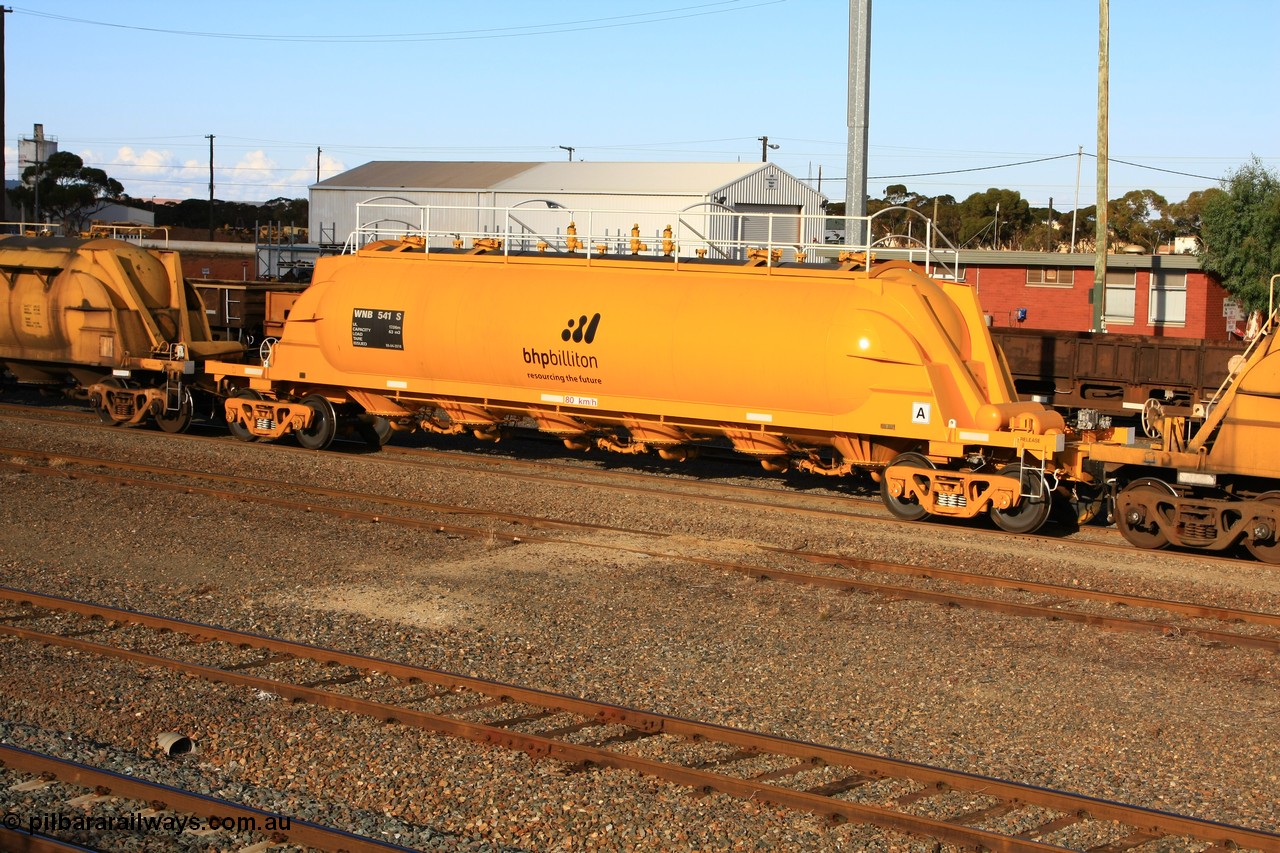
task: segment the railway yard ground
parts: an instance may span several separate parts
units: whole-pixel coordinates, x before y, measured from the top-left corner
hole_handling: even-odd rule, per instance
[[[723,481],[782,489],[787,482],[744,464],[708,460],[686,468],[649,459],[548,454],[565,472],[559,482],[520,477],[513,460],[548,456],[546,450],[441,440],[418,445],[461,449],[454,461],[425,467],[350,444],[326,453],[149,431],[85,427],[84,420],[0,416],[0,462],[31,463],[39,452],[145,463],[465,507],[477,512],[441,514],[438,526],[414,527],[268,503],[0,468],[0,585],[164,615],[598,701],[1274,832],[1280,824],[1280,656],[1273,650],[1226,645],[1186,631],[1118,632],[1080,624],[754,579],[707,561],[784,567],[778,548],[914,564],[1280,614],[1280,569],[1255,562],[1096,547],[1112,530],[1023,539],[952,525],[891,523],[879,502],[852,502],[869,517],[793,514],[767,503],[725,503],[680,493],[675,485]],[[855,822],[834,826],[812,814],[600,767],[585,769],[426,731],[9,636],[0,636],[0,742],[323,823],[413,848],[439,850],[935,850],[937,842]],[[529,526],[477,513],[485,510],[608,526],[554,542],[531,536]],[[49,790],[24,791],[9,769],[0,768],[0,798],[7,810],[39,808]],[[596,474],[663,472],[643,493],[603,487]],[[151,849],[239,849],[222,835],[189,833]],[[169,758],[155,743],[164,731],[190,736],[195,752]],[[836,506],[830,483],[802,482],[806,498]],[[1106,841],[1067,835],[1045,839],[1077,850]],[[1203,850],[1195,843],[1133,850]],[[310,501],[277,484],[274,496]],[[917,588],[946,589],[941,581],[916,581]],[[663,534],[662,555],[646,532]],[[483,535],[454,532],[465,523]]]

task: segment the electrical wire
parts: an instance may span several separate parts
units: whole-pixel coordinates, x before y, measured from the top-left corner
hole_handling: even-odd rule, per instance
[[[1096,154],[1084,152],[1074,152],[1027,160],[960,169],[891,175],[868,176],[867,180],[880,180],[942,176],[994,170],[1070,158],[1083,155],[1096,159]],[[207,167],[191,165],[157,166],[148,164],[118,163],[87,163],[84,165],[107,169],[163,168],[171,172],[202,171]],[[1173,170],[1112,158],[1107,162],[1164,173],[1199,179],[1217,183],[1220,178]],[[216,168],[220,173],[248,172],[274,172],[295,173],[310,167],[220,166]],[[278,186],[223,181],[222,186],[253,186],[276,189],[305,189],[309,184],[283,184]],[[187,185],[190,180],[153,178],[134,178],[141,183]],[[697,144],[705,142],[717,142],[736,141],[739,137],[713,140],[700,140],[681,143],[654,143],[651,145]],[[497,148],[491,150],[521,151],[537,150],[540,146]],[[624,149],[633,146],[598,146],[596,150],[613,150]],[[247,140],[291,145],[296,144],[275,140],[258,140],[243,138]],[[833,183],[846,180],[842,175],[823,178]],[[407,151],[440,149],[400,148]],[[342,150],[343,146],[333,146],[328,150]],[[360,150],[361,146],[351,146],[349,150]],[[591,150],[584,146],[579,150]]]
[[[1191,173],[1172,170],[1125,161],[1112,158],[1108,158],[1108,163],[1116,163],[1144,169],[1182,176],[1218,182],[1221,178],[1210,177]],[[1084,154],[1096,160],[1097,154]]]
[[[991,170],[1051,161],[1077,156],[1077,153],[1071,153],[1011,163],[951,170],[895,175],[868,176],[868,180],[879,180],[900,178],[936,176]]]
[[[447,31],[436,33],[401,33],[336,36],[317,36],[229,33],[180,30],[140,26],[77,18],[15,7],[14,11],[22,14],[73,23],[158,34],[215,39],[297,43],[395,43],[482,40],[546,35],[593,30],[619,28],[735,12],[784,3],[790,0],[717,0],[714,2],[617,16],[516,27],[488,27],[476,30]]]

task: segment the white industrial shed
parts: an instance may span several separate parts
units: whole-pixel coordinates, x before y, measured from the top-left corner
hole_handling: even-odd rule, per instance
[[[823,196],[772,163],[553,162],[549,163],[374,161],[313,185],[310,189],[310,234],[321,244],[343,244],[354,230],[376,224],[386,234],[412,232],[422,227],[422,208],[468,208],[435,214],[430,230],[443,230],[440,216],[455,217],[454,231],[473,234],[500,227],[486,211],[497,208],[519,208],[518,219],[533,233],[561,233],[571,220],[581,235],[597,240],[606,231],[621,240],[638,223],[642,237],[652,243],[675,214],[684,212],[685,225],[702,215],[703,227],[715,230],[714,218],[705,213],[732,210],[738,239],[763,243],[822,242]]]

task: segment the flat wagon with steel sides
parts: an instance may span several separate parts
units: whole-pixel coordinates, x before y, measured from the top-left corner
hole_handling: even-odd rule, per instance
[[[1007,328],[995,328],[991,334],[1004,353],[1021,397],[1038,400],[1061,410],[1094,410],[1104,415],[1140,418],[1148,435],[1155,437],[1158,423],[1163,415],[1192,416],[1198,402],[1209,399],[1229,376],[1233,362],[1244,354],[1244,342],[1212,341],[1139,335]]]

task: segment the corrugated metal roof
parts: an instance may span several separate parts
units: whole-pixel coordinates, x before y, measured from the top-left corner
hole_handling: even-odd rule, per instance
[[[483,161],[373,161],[324,180],[312,186],[328,189],[356,188],[365,189],[401,188],[424,189],[486,190],[503,181],[542,164],[522,162]]]
[[[765,163],[566,162],[530,163],[475,161],[469,162],[373,161],[312,185],[319,188],[488,190],[539,193],[564,192],[626,194],[705,195],[766,167]]]
[[[765,163],[575,162],[552,162],[538,164],[495,185],[493,189],[508,192],[550,193],[555,192],[601,192],[615,194],[704,195],[765,167]]]

